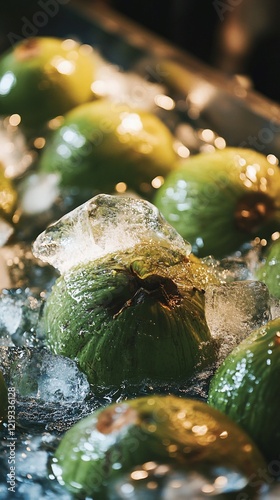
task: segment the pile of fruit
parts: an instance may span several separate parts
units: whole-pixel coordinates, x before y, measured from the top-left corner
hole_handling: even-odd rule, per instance
[[[0,225],[3,229],[2,248],[24,242],[41,264],[56,269],[50,285],[40,292],[43,302],[37,329],[38,343],[54,355],[70,358],[86,376],[94,396],[103,402],[100,407],[62,433],[50,457],[50,476],[77,497],[98,499],[137,498],[263,498],[269,485],[276,482],[279,475],[280,434],[278,423],[280,402],[277,380],[280,373],[280,317],[270,317],[244,339],[221,361],[217,339],[213,337],[205,312],[205,294],[210,286],[220,287],[226,282],[219,263],[225,258],[244,255],[259,244],[261,255],[251,271],[251,279],[264,283],[274,301],[280,298],[280,171],[277,159],[246,148],[212,147],[211,152],[200,152],[184,159],[178,153],[177,138],[156,111],[98,94],[94,85],[102,62],[92,48],[74,41],[49,38],[29,38],[16,45],[0,58],[0,115],[9,128],[17,127],[34,155],[25,171],[11,176],[9,166],[3,159],[0,171]],[[9,423],[8,388],[10,382],[7,367],[2,365],[0,352],[0,423],[4,442]],[[177,389],[192,384],[206,369],[211,371],[206,400],[186,396]],[[41,194],[40,183],[50,183],[53,187],[50,203],[43,201],[38,210],[33,207],[33,181]],[[197,491],[183,495],[182,489],[196,481]],[[170,497],[164,496],[167,484],[175,484]],[[110,395],[110,404],[103,404]],[[180,496],[175,496],[180,484]]]

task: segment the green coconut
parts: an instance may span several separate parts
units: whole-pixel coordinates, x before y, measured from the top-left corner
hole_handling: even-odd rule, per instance
[[[8,396],[7,389],[4,378],[1,371],[0,372],[0,430],[2,426],[2,423],[6,420],[8,412]]]
[[[278,385],[278,381],[280,374],[280,319],[278,318],[269,322],[264,326],[253,332],[236,348],[229,355],[217,371],[210,384],[209,399],[209,404],[227,415],[236,422],[252,437],[268,460],[278,459],[280,451],[280,431],[279,427],[280,411],[280,395]]]
[[[259,266],[255,269],[255,277],[260,281],[264,282],[268,288],[269,292],[275,297],[280,298],[280,239],[277,239],[270,244],[263,255],[263,259]]]
[[[205,319],[204,294],[206,285],[219,282],[207,266],[203,265],[195,258],[178,253],[154,243],[140,243],[135,247],[109,255],[88,263],[75,266],[61,276],[55,284],[44,308],[43,319],[48,346],[54,352],[77,360],[79,365],[95,388],[107,390],[121,386],[138,387],[145,381],[155,384],[176,383],[183,382],[200,370],[212,364],[216,357],[215,347]]]
[[[148,198],[155,189],[151,184],[155,178],[157,188],[162,181],[161,177],[165,177],[174,167],[177,157],[173,147],[173,136],[165,124],[154,114],[148,111],[134,109],[125,104],[118,104],[106,99],[96,101],[79,106],[66,114],[64,122],[54,133],[42,154],[39,164],[39,170],[45,172],[54,172],[60,175],[61,184],[82,187],[92,187],[96,192],[113,193],[115,188],[123,192],[127,189],[135,191]]]
[[[230,419],[205,403],[190,399],[183,399],[172,395],[164,396],[143,397],[111,405],[96,411],[73,426],[63,437],[52,460],[52,470],[59,482],[67,487],[71,492],[92,496],[97,499],[106,499],[110,484],[126,473],[135,474],[135,470],[141,469],[138,478],[158,463],[178,467],[187,474],[191,471],[202,472],[205,477],[215,475],[220,476],[222,471],[236,474],[236,478],[243,479],[240,483],[237,479],[229,491],[238,492],[241,484],[247,486],[251,494],[258,489],[262,481],[254,481],[250,487],[250,481],[259,471],[265,468],[264,462],[257,448],[246,434]],[[224,477],[226,483],[228,478]]]
[[[47,121],[66,112],[77,105],[92,99],[91,85],[95,75],[96,63],[93,53],[89,48],[70,39],[66,40],[52,37],[33,37],[20,41],[3,54],[0,60],[0,115],[20,114],[22,124],[30,128],[43,127]]]
[[[156,194],[153,202],[178,232],[192,244],[193,252],[200,256],[213,255],[218,258],[226,256],[238,250],[242,244],[248,242],[256,236],[267,237],[275,230],[279,229],[280,187],[280,171],[278,166],[270,163],[264,155],[250,149],[234,148],[226,148],[212,153],[200,153],[189,158],[177,169],[168,175],[163,185]]]

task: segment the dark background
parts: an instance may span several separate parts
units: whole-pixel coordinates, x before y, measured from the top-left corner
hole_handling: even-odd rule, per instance
[[[219,69],[228,74],[241,74],[249,77],[254,88],[273,100],[280,102],[280,10],[279,0],[169,0],[165,1],[155,0],[112,0],[107,2],[122,12],[186,50],[193,55],[212,66]]]
[[[121,0],[88,0],[89,3],[105,3],[198,58],[202,61],[230,75],[239,74],[247,76],[254,89],[277,102],[280,102],[280,22],[279,1],[274,0]],[[29,0],[24,2],[20,0],[7,0],[1,9],[0,22],[0,51],[2,52],[11,45],[8,35],[11,31],[20,34],[24,18],[30,19],[40,8],[40,0]],[[59,2],[67,4],[67,0],[41,0],[41,2]]]

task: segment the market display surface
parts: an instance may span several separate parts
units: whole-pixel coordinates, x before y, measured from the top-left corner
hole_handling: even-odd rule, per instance
[[[280,373],[279,234],[280,222],[280,173],[277,157],[245,147],[232,147],[218,133],[175,114],[176,103],[168,87],[112,65],[93,47],[75,40],[48,36],[22,40],[0,57],[0,288],[0,499],[96,499],[167,500],[216,498],[272,500],[280,495],[280,397],[277,383]],[[139,98],[139,87],[146,89]]]

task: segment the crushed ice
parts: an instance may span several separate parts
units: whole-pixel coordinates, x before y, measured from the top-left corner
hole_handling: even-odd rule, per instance
[[[67,403],[78,403],[84,401],[90,390],[89,384],[84,374],[79,371],[75,361],[59,355],[55,355],[44,349],[26,349],[23,351],[20,359],[13,363],[10,369],[10,381],[19,396],[26,397],[45,402],[62,404]]]

